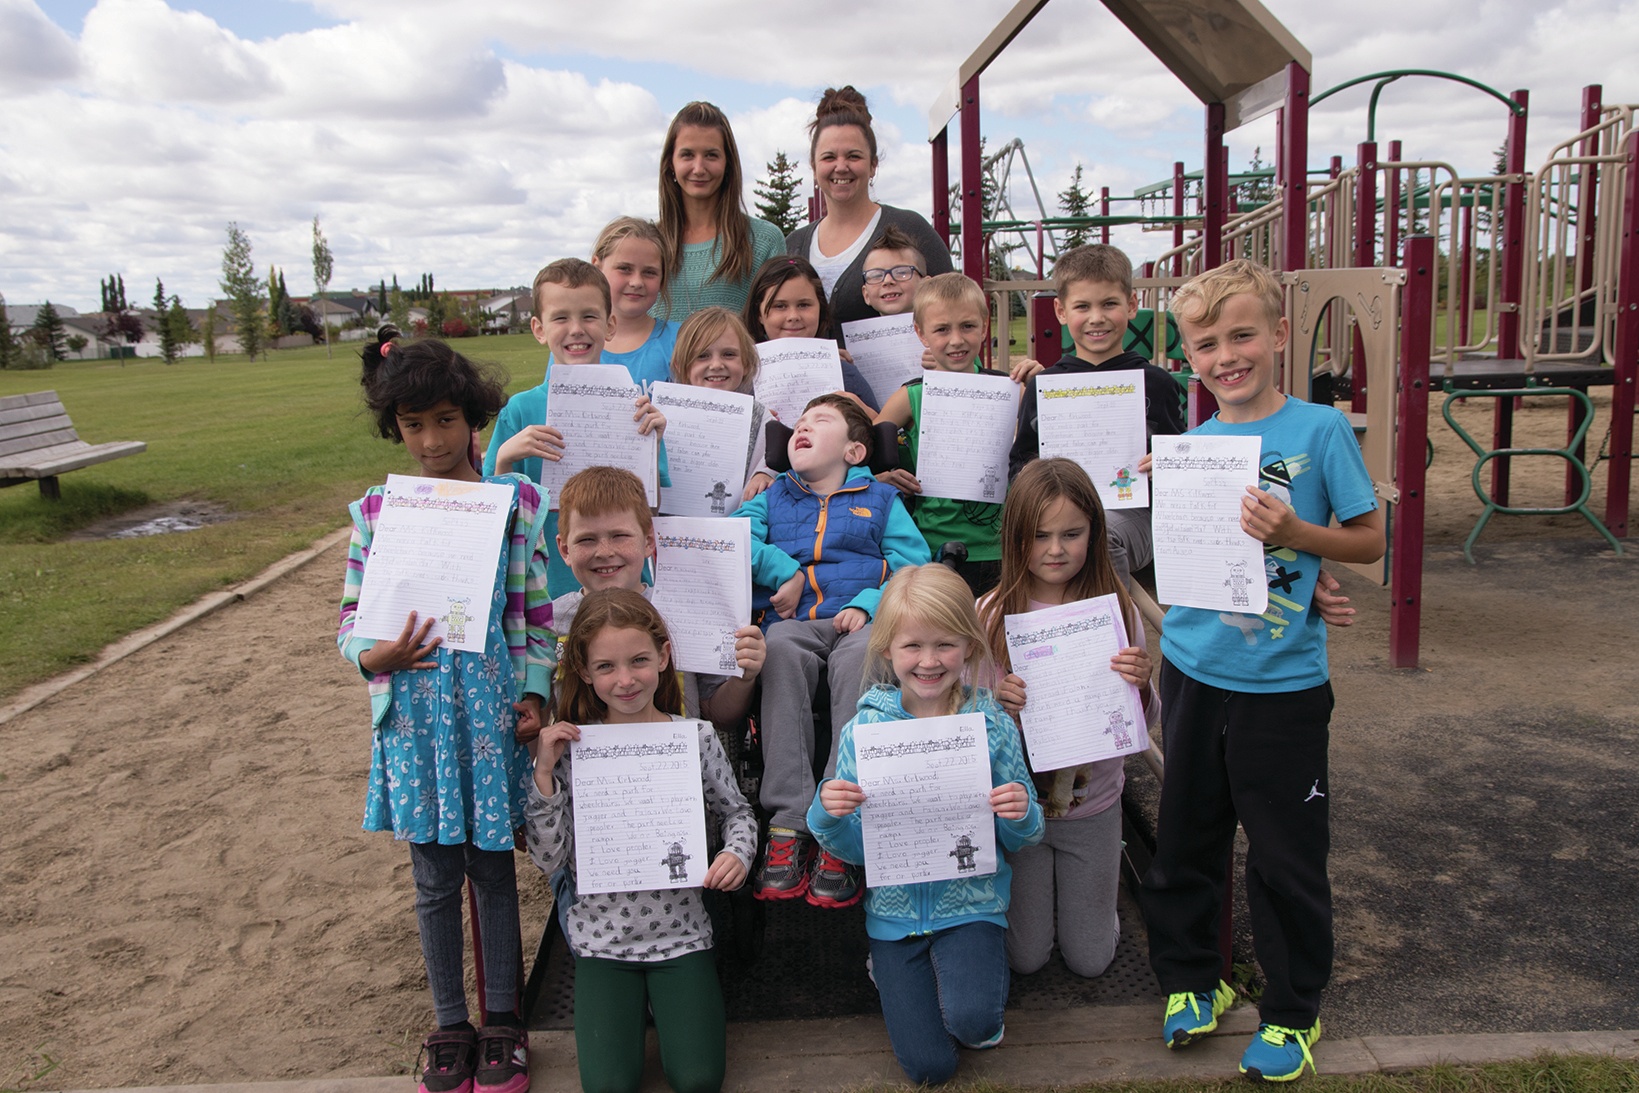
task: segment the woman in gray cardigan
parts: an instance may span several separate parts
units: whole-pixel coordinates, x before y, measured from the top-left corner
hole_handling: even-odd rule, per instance
[[[820,221],[799,228],[786,238],[786,252],[806,258],[820,274],[828,298],[833,330],[841,343],[841,323],[876,316],[862,296],[864,262],[872,243],[891,224],[910,237],[924,256],[928,276],[952,270],[948,247],[923,217],[913,211],[880,204],[871,199],[870,184],[878,163],[877,146],[865,98],[850,85],[841,89],[828,89],[822,96],[814,120],[810,125],[812,166],[816,183],[826,200],[826,215]]]

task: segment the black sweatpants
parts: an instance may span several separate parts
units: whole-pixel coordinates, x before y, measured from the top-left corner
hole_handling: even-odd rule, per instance
[[[1201,683],[1163,659],[1161,670],[1165,770],[1157,829],[1157,848],[1139,895],[1149,934],[1151,964],[1163,993],[1206,992],[1215,988],[1221,968],[1218,931],[1228,865],[1237,819],[1248,839],[1245,886],[1256,954],[1267,980],[1259,1011],[1264,1022],[1305,1029],[1316,1021],[1321,991],[1329,979],[1333,956],[1332,908],[1327,866],[1329,843],[1327,757],[1333,694],[1329,683],[1301,691],[1272,693],[1228,691]]]

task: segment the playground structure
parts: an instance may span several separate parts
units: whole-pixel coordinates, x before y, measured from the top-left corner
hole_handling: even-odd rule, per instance
[[[980,77],[1048,0],[1020,0],[965,62],[930,111],[935,226],[959,255],[963,272],[983,284],[996,302],[996,331],[1009,330],[1009,296],[1030,292],[1028,352],[1046,363],[1059,358],[1062,335],[1052,309],[1050,281],[992,279],[990,252],[996,238],[1017,236],[1041,277],[1060,231],[1081,227],[1108,241],[1110,227],[1136,223],[1173,233],[1173,246],[1144,267],[1134,284],[1149,337],[1138,345],[1163,368],[1188,373],[1164,317],[1170,294],[1190,276],[1239,256],[1254,259],[1284,275],[1293,332],[1281,372],[1284,391],[1328,403],[1345,391],[1372,479],[1389,516],[1389,552],[1381,567],[1355,567],[1391,589],[1390,663],[1399,668],[1418,665],[1428,412],[1436,382],[1453,398],[1488,398],[1496,407],[1489,449],[1456,429],[1477,458],[1472,484],[1486,508],[1465,546],[1465,553],[1493,514],[1579,513],[1619,551],[1628,526],[1636,374],[1639,370],[1639,139],[1632,105],[1605,105],[1599,85],[1584,88],[1579,131],[1555,145],[1535,173],[1525,169],[1529,92],[1506,95],[1466,77],[1427,70],[1401,70],[1358,77],[1310,98],[1311,56],[1256,0],[1195,0],[1183,4],[1106,0],[1106,7],[1201,100],[1205,109],[1203,170],[1189,173],[1176,163],[1172,178],[1120,199],[1101,188],[1095,216],[1028,219],[983,217],[983,176],[999,187],[1022,150],[1013,141],[988,158],[980,153]],[[1403,78],[1446,79],[1498,100],[1507,113],[1501,172],[1465,177],[1446,161],[1408,161],[1395,140],[1379,156],[1375,110],[1384,91]],[[1373,80],[1366,135],[1349,167],[1339,155],[1318,171],[1309,167],[1308,111],[1314,103]],[[1524,395],[1565,397],[1569,408],[1565,448],[1514,448],[1511,429],[1516,400]],[[1557,507],[1510,506],[1508,469],[1514,456],[1550,456],[1565,461],[1565,504]],[[1224,133],[1274,111],[1278,122],[1274,169],[1230,175]],[[1604,520],[1587,509],[1592,483],[1586,452],[1590,386],[1614,386],[1611,428],[1594,461],[1608,463]],[[950,186],[950,121],[959,117],[960,185]],[[1211,397],[1189,382],[1191,422],[1211,415]],[[1141,205],[1137,215],[1110,211],[1124,201]],[[996,339],[1004,368],[1008,337]]]

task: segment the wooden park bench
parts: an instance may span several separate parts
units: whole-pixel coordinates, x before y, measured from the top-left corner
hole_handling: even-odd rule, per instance
[[[42,498],[60,499],[58,474],[145,451],[146,443],[133,441],[89,444],[79,439],[63,405],[54,390],[0,398],[0,488],[21,484],[30,480],[37,480]]]

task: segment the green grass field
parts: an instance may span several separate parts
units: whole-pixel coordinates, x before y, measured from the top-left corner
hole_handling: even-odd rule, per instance
[[[415,471],[401,447],[374,437],[358,391],[358,343],[349,343],[327,360],[324,348],[280,351],[253,363],[240,356],[190,359],[168,366],[157,360],[63,362],[46,371],[0,371],[0,396],[55,389],[85,441],[142,440],[147,452],[63,475],[61,501],[45,501],[32,483],[0,491],[0,698],[94,657],[103,646],[218,588],[240,581],[346,522],[346,504],[390,473]],[[136,539],[66,542],[64,537],[96,520],[151,504],[185,499],[221,502],[236,518],[195,531]],[[539,383],[546,354],[527,334],[458,341],[462,352],[500,365],[512,375],[512,392]]]

